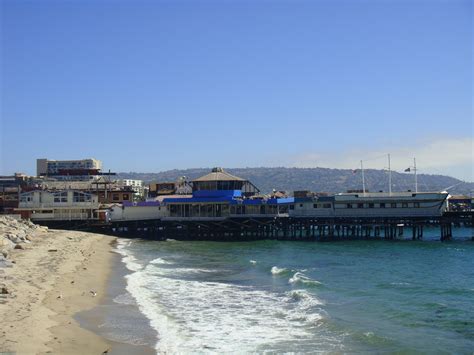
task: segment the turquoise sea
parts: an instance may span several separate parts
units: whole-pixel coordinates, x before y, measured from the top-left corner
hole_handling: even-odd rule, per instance
[[[228,243],[212,242],[121,240],[117,248],[129,272],[125,277],[128,293],[117,297],[117,302],[134,302],[146,317],[157,335],[155,347],[158,352],[177,353],[319,352],[384,353],[459,353],[472,354],[474,350],[474,242],[470,241],[472,230],[467,228],[454,228],[455,241],[440,243],[438,228],[426,231],[424,241],[357,241],[328,243],[268,241]]]

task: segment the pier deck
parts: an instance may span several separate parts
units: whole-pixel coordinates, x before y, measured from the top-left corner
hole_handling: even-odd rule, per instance
[[[451,240],[453,236],[453,227],[473,227],[473,212],[447,214],[440,217],[424,218],[351,218],[267,217],[229,218],[218,220],[157,220],[123,221],[106,224],[70,225],[71,229],[82,228],[108,234],[121,236],[138,237],[160,240],[168,239],[187,240],[208,240],[225,241],[274,239],[281,240],[322,241],[333,241],[363,239],[377,239],[394,240],[405,239],[418,240],[423,239],[424,233],[427,227],[439,227],[439,236],[441,241]]]

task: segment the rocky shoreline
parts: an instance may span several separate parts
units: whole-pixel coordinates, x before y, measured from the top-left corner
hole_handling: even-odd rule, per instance
[[[28,220],[16,219],[9,216],[0,216],[0,268],[13,267],[15,261],[8,258],[12,250],[16,249],[23,250],[25,249],[25,245],[31,243],[33,239],[43,234],[48,232],[48,227],[37,225]],[[0,294],[8,294],[8,290],[5,285],[0,284],[1,290]]]

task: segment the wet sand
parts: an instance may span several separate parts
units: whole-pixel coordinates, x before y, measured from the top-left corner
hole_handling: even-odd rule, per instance
[[[0,283],[7,285],[8,293],[0,298],[0,352],[16,352],[20,354],[64,353],[73,354],[79,353],[100,354],[104,352],[119,353],[120,346],[89,330],[82,328],[74,318],[75,313],[95,308],[104,301],[113,260],[118,257],[113,251],[114,237],[82,232],[51,230],[35,237],[31,243],[24,245],[25,250],[14,250],[8,258],[14,262],[13,267],[0,269]],[[143,349],[139,347],[138,353],[154,353],[151,349]]]

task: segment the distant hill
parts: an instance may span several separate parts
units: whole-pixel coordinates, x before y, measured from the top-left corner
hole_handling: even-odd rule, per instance
[[[309,190],[317,192],[326,192],[333,193],[344,192],[350,189],[362,189],[361,176],[360,170],[355,173],[349,169],[311,168],[286,168],[282,167],[268,168],[261,167],[257,168],[230,168],[225,170],[232,174],[249,180],[253,183],[264,193],[268,193],[273,189],[289,191],[300,190]],[[418,174],[418,191],[440,191],[454,185],[460,184],[449,189],[450,194],[462,194],[469,195],[474,189],[474,183],[464,183],[453,177],[437,175]],[[143,180],[147,183],[154,181],[175,181],[178,177],[185,176],[190,180],[209,173],[212,168],[194,168],[196,169],[172,170],[156,173],[143,173],[131,172],[118,174],[118,178],[135,179]],[[388,191],[388,172],[381,170],[367,169],[365,173],[366,187],[369,191]],[[413,174],[392,172],[392,191],[400,191],[415,190]]]

